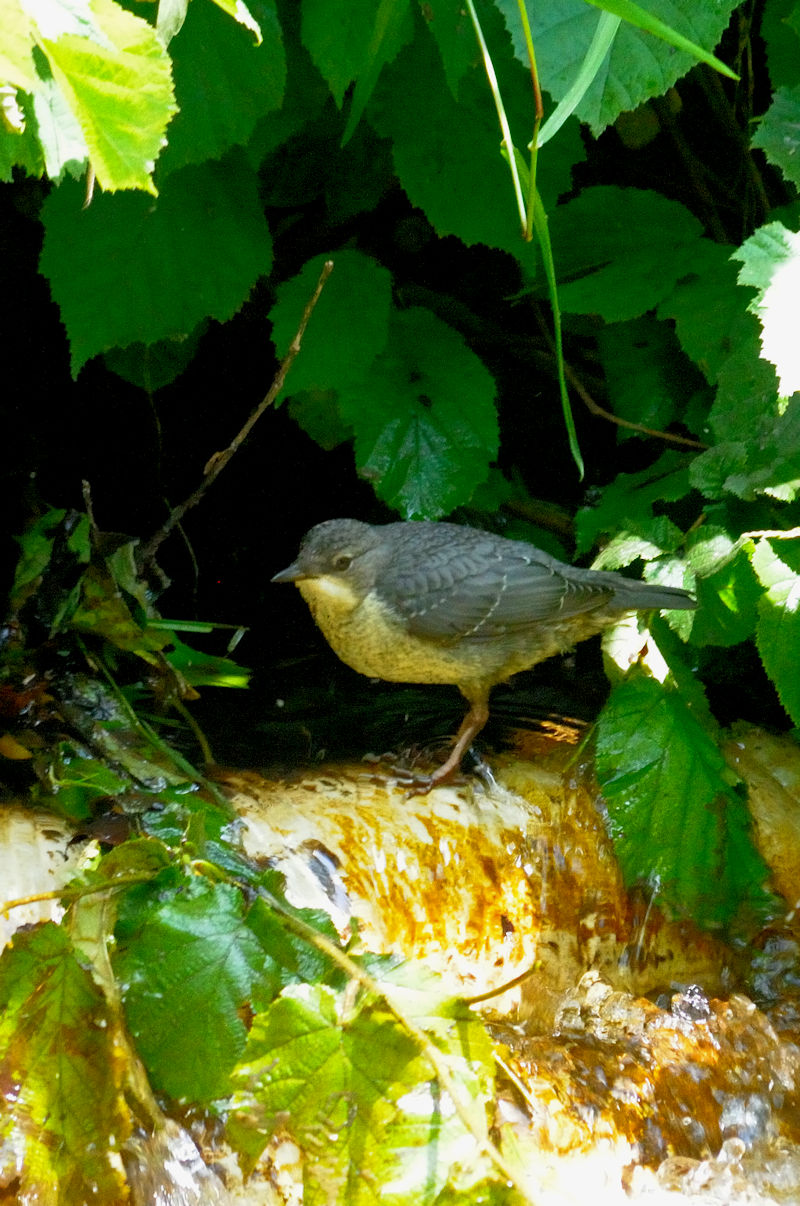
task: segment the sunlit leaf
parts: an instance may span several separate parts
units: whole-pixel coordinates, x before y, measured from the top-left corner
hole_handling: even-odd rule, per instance
[[[237,1011],[247,1000],[261,969],[263,954],[259,941],[245,923],[242,894],[232,886],[196,878],[180,879],[168,872],[150,884],[129,891],[121,906],[117,928],[118,948],[113,967],[122,987],[127,1022],[155,1086],[175,1097],[205,1102],[226,1092],[229,1073],[245,1044],[245,1028]]]
[[[748,308],[758,316],[762,328],[761,355],[777,368],[781,396],[787,397],[800,390],[800,341],[798,337],[797,299],[800,294],[800,233],[790,231],[781,222],[772,222],[758,230],[734,252],[732,258],[742,263],[738,278],[739,284],[755,287],[759,292]]]
[[[115,1026],[104,997],[87,969],[77,961],[65,929],[50,924],[18,935],[0,960],[0,1074],[7,1094],[13,1094],[13,1116],[5,1115],[2,1129],[5,1155],[0,1156],[0,1176],[9,1183],[19,1177],[19,1192],[28,1201],[60,1203],[91,1201],[106,1206],[127,1200],[127,1189],[117,1152],[133,1127],[124,1096],[125,1054],[115,1038]]]
[[[49,280],[70,339],[73,371],[76,375],[84,363],[99,352],[140,342],[148,344],[170,337],[188,335],[203,318],[226,320],[240,307],[258,276],[269,271],[272,260],[271,240],[257,192],[257,182],[241,155],[192,167],[168,175],[157,201],[140,194],[100,195],[85,209],[81,188],[66,181],[47,200],[42,213],[46,232],[40,267]]]
[[[580,119],[589,123],[595,136],[622,113],[634,109],[653,96],[662,95],[697,62],[696,53],[680,49],[629,22],[634,6],[623,12],[619,4],[605,3],[599,6],[624,17],[605,63],[576,109]],[[573,86],[577,69],[592,42],[599,20],[597,11],[583,0],[551,0],[546,4],[528,5],[538,68],[543,87],[559,101]],[[701,4],[694,0],[647,0],[645,11],[651,20],[661,22],[706,52],[713,51],[724,31],[736,2],[725,0],[719,4]],[[512,35],[515,51],[523,64],[528,62],[517,0],[496,0]]]
[[[465,1010],[452,1009],[450,1019],[444,1018],[435,988],[428,986],[428,1003],[423,1005],[424,989],[420,983],[413,1012],[425,1014],[443,1054],[456,1073],[474,1131],[467,1131],[414,1040],[382,1003],[365,1001],[341,1025],[340,1003],[330,989],[292,987],[264,1013],[255,1019],[245,1054],[235,1073],[234,1113],[230,1130],[235,1143],[252,1158],[264,1146],[276,1115],[306,1152],[305,1192],[310,1202],[340,1200],[357,1205],[374,1201],[373,1176],[381,1186],[381,1201],[394,1206],[409,1202],[431,1203],[443,1186],[453,1162],[468,1164],[476,1156],[474,1134],[486,1134],[485,1104],[491,1077],[489,1049],[483,1027]],[[369,1151],[370,1177],[362,1176],[363,1154]],[[329,1139],[324,1146],[314,1141],[321,1127]]]
[[[800,573],[796,567],[798,553],[792,549],[792,542],[762,540],[758,541],[752,557],[753,567],[766,591],[759,604],[759,619],[756,636],[759,653],[766,669],[775,684],[783,706],[796,725],[800,723],[800,684],[796,670],[800,656]]]
[[[615,688],[597,724],[597,775],[608,807],[610,831],[627,881],[646,884],[658,903],[679,915],[690,916],[707,925],[724,925],[743,907],[765,907],[767,870],[752,844],[746,807],[735,780],[721,753],[680,693],[641,674],[633,674]]]

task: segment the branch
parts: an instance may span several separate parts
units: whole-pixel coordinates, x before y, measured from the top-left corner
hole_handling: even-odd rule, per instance
[[[197,504],[247,437],[255,424],[264,412],[273,404],[283,388],[287,374],[301,347],[301,342],[313,310],[333,268],[333,261],[328,260],[324,265],[315,290],[306,305],[297,331],[265,397],[251,414],[244,425],[228,447],[221,452],[215,453],[207,462],[204,479],[200,485],[185,501],[174,508],[165,523],[138,552],[137,560],[140,569],[144,569],[153,559],[160,545],[181,521],[188,510]]]

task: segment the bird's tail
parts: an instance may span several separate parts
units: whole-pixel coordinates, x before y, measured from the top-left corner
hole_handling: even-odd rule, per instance
[[[688,610],[697,608],[697,600],[688,592],[680,588],[634,581],[615,574],[616,588],[615,602],[622,606],[629,606],[631,610],[666,610],[675,609]]]

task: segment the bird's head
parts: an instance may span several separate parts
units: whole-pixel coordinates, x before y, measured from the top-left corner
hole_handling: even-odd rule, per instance
[[[295,582],[304,594],[323,592],[355,606],[363,600],[373,587],[387,554],[382,545],[380,529],[353,519],[333,519],[316,525],[303,538],[297,558],[270,580],[276,583]]]

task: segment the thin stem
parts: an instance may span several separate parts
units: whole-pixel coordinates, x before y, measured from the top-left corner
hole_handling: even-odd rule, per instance
[[[509,125],[493,64],[476,11],[473,0],[466,0],[467,5],[482,55],[487,76],[498,116],[511,175],[523,237],[527,229],[527,213]]]

